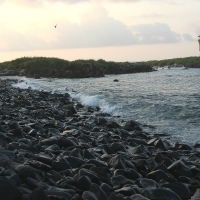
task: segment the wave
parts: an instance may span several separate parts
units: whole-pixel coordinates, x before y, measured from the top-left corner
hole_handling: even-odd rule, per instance
[[[115,114],[115,115],[118,113],[112,113],[118,108],[120,107],[118,106],[113,106],[106,101],[102,95],[88,95],[80,93],[72,92],[68,91],[69,95],[74,99],[78,100],[80,103],[86,106],[90,106],[94,107],[97,106],[101,108],[101,111],[109,114]]]
[[[100,107],[102,112],[115,115],[118,115],[117,109],[121,107],[117,106],[114,106],[112,105],[108,102],[106,100],[102,95],[89,95],[73,91],[69,91],[66,87],[58,87],[53,84],[52,85],[50,84],[52,83],[45,79],[35,80],[37,79],[24,79],[26,80],[21,80],[17,83],[12,85],[15,87],[17,87],[23,89],[27,89],[29,88],[33,90],[46,91],[53,93],[51,94],[57,93],[62,94],[67,93],[72,97],[70,98],[75,99],[85,106],[87,106],[96,107],[96,106]],[[43,82],[46,84],[41,84]]]

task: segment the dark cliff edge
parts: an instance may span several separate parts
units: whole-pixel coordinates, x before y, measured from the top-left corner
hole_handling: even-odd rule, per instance
[[[64,78],[81,78],[98,77],[102,77],[108,74],[124,74],[133,73],[148,72],[152,72],[153,68],[150,65],[143,63],[115,62],[107,61],[100,59],[96,61],[91,59],[92,60],[83,60],[69,61],[61,59],[55,58],[35,57],[29,58],[31,57],[22,57],[24,58],[19,58],[11,61],[0,63],[0,76],[23,76],[37,78],[43,77]]]

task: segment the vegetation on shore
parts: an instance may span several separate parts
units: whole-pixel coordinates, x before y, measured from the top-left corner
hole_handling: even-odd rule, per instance
[[[102,59],[97,60],[97,61],[92,59],[86,60],[81,60],[70,61],[62,59],[57,58],[39,57],[21,57],[23,58],[18,58],[14,60],[1,63],[0,64],[0,70],[4,69],[8,68],[6,69],[12,70],[22,68],[24,69],[29,68],[29,69],[34,68],[42,69],[49,68],[47,69],[51,68],[54,69],[58,67],[59,68],[70,68],[70,66],[77,65],[77,64],[81,65],[94,63],[97,67],[99,66],[106,65],[110,66],[109,65],[117,64],[116,62],[108,61],[106,61]]]
[[[183,58],[177,58],[161,60],[154,60],[145,62],[141,62],[144,63],[149,64],[151,66],[159,66],[159,67],[175,65],[182,65],[193,68],[200,68],[200,57],[187,57]]]
[[[36,57],[23,57],[11,61],[0,63],[0,71],[4,70],[3,74],[10,75],[23,75],[31,77],[37,76],[38,77],[47,77],[70,78],[78,78],[97,77],[101,77],[107,74],[119,74],[128,73],[145,72],[152,71],[152,67],[144,63],[143,64],[139,63],[120,62],[106,61],[102,59],[96,60],[91,59],[87,60],[81,60],[69,61],[61,59],[56,58]]]
[[[68,78],[80,78],[97,77],[101,77],[107,74],[122,74],[144,72],[151,72],[153,67],[159,67],[177,65],[183,65],[187,67],[194,68],[200,68],[200,57],[194,57],[178,58],[162,60],[155,60],[144,62],[137,62],[133,63],[129,62],[120,62],[106,61],[102,59],[96,60],[91,59],[87,60],[81,60],[69,61],[62,59],[57,58],[37,57],[23,57],[10,61],[0,63],[0,75],[15,75],[31,77],[39,78],[40,77],[45,77]]]

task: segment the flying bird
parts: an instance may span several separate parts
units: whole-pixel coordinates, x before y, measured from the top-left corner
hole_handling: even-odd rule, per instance
[[[54,27],[56,28],[57,27],[57,23]]]

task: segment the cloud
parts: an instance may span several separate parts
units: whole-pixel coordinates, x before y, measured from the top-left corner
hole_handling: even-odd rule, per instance
[[[148,44],[171,43],[179,42],[181,39],[180,35],[172,31],[167,24],[156,23],[154,24],[142,24],[134,26],[128,27],[120,21],[110,17],[108,11],[102,6],[98,4],[94,4],[91,10],[84,15],[80,24],[75,23],[71,23],[64,19],[59,21],[56,30],[53,25],[51,26],[34,27],[34,30],[28,30],[27,29],[25,33],[21,33],[20,30],[14,29],[10,29],[1,25],[0,34],[0,50],[3,51],[30,50],[59,49],[76,48],[104,47],[115,46],[124,46],[140,44]]]
[[[142,24],[131,26],[130,28],[133,32],[133,33],[138,40],[140,44],[151,44],[168,43],[174,43],[182,41],[180,35],[171,30],[170,28],[167,24],[163,23],[156,23],[154,24]]]
[[[87,2],[96,1],[94,0],[42,0],[44,1],[38,0],[0,0],[0,3],[3,2],[9,1],[17,3],[23,3],[27,4],[25,3],[34,4],[41,4],[45,2],[50,2],[54,3],[57,2],[61,2],[70,4],[74,4],[78,3]],[[95,0],[98,2],[103,2],[120,3],[131,3],[147,1],[156,2],[154,1],[160,2],[160,0]],[[180,3],[175,2],[172,0],[163,0],[162,3],[166,3],[175,5],[179,5]]]
[[[96,47],[117,46],[131,45],[137,43],[137,39],[127,27],[120,21],[108,16],[107,10],[103,7],[97,4],[87,15],[83,17],[81,24],[71,23],[66,20],[59,21],[58,25],[56,29],[53,26],[49,28],[43,27],[39,28],[33,32],[20,33],[19,31],[6,28],[0,30],[0,38],[2,38],[0,49],[1,51],[6,50],[26,50],[45,49],[80,48]],[[95,16],[92,19],[91,16]],[[48,40],[45,38],[48,37]]]
[[[182,36],[185,41],[194,42],[192,41],[197,41],[197,39],[195,39],[189,34],[183,34]]]
[[[46,46],[48,45],[45,41],[38,37],[31,34],[23,34],[17,31],[7,29],[2,32],[0,32],[0,41],[1,45],[0,47],[0,51],[21,51],[43,49],[45,45]]]

